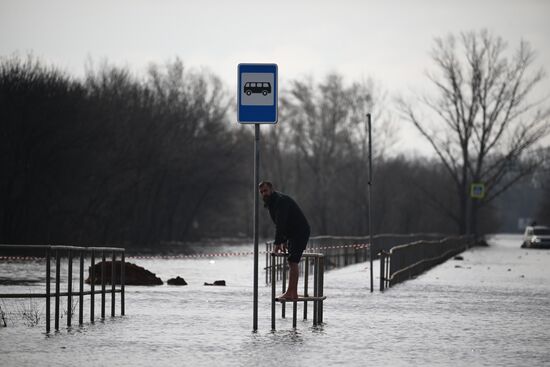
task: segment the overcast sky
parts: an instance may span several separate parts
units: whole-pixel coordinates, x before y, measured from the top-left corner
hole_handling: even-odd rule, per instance
[[[429,52],[434,38],[448,33],[485,28],[505,38],[513,49],[522,38],[530,42],[538,53],[537,64],[550,73],[550,0],[469,0],[451,1],[439,0],[289,1],[155,0],[137,0],[82,1],[72,0],[0,0],[0,56],[29,52],[76,75],[82,75],[87,57],[97,62],[105,59],[117,65],[130,67],[136,73],[144,72],[149,62],[163,62],[178,56],[190,67],[205,67],[222,78],[231,90],[235,89],[237,64],[241,62],[271,62],[279,65],[280,88],[286,80],[310,74],[318,80],[331,70],[343,74],[349,82],[358,79],[372,77],[378,81],[391,93],[421,91],[428,86],[424,71],[430,68]],[[401,134],[401,148],[429,152],[424,143],[412,136],[413,130],[409,125],[398,121]],[[550,78],[546,77],[540,95],[550,93]]]

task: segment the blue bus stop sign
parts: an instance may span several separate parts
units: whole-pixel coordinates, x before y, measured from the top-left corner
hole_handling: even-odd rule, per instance
[[[237,93],[238,113],[238,122],[244,124],[253,124],[257,123],[272,124],[277,123],[278,116],[277,112],[278,108],[278,69],[276,64],[238,64],[238,89]]]

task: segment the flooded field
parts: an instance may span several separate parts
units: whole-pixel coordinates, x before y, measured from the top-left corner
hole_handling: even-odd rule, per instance
[[[369,293],[368,262],[325,273],[325,289],[324,326],[313,327],[312,322],[299,320],[297,330],[292,330],[292,319],[277,319],[277,332],[270,332],[270,288],[263,284],[264,276],[260,273],[259,331],[252,334],[252,256],[205,259],[128,259],[154,272],[164,280],[179,275],[186,279],[188,286],[127,287],[126,316],[114,318],[46,335],[43,317],[35,327],[26,326],[22,320],[15,320],[0,331],[0,353],[2,366],[82,365],[181,366],[256,366],[375,365],[408,366],[412,365],[541,366],[550,364],[550,251],[520,249],[520,236],[498,235],[489,239],[490,247],[472,249],[463,253],[464,261],[450,260],[413,280],[398,285],[384,292]],[[38,262],[0,262],[0,278],[32,279],[37,282],[22,285],[0,285],[0,292],[44,292],[44,263]],[[28,307],[29,301],[4,301],[0,306],[9,312]],[[202,283],[225,279],[227,287],[205,287]],[[44,309],[43,301],[34,300],[33,308]],[[249,251],[250,247],[242,246],[227,251]],[[86,297],[85,310],[90,305]],[[264,260],[260,255],[260,269]]]

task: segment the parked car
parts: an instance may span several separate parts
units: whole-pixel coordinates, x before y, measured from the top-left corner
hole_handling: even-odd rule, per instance
[[[524,248],[550,248],[550,227],[544,226],[527,226],[525,230],[524,237],[524,241],[521,247]]]

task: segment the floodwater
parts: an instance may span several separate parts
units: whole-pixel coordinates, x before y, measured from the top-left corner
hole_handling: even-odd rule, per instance
[[[471,249],[463,253],[464,261],[450,260],[414,279],[396,286],[385,292],[369,293],[368,262],[325,273],[325,290],[324,325],[313,328],[311,320],[298,322],[297,329],[293,331],[291,318],[281,319],[278,305],[277,331],[270,332],[270,288],[264,285],[265,277],[260,273],[259,331],[252,334],[252,256],[205,259],[168,259],[130,260],[156,273],[164,280],[179,275],[187,279],[188,286],[127,287],[126,316],[106,320],[46,335],[43,320],[35,327],[26,326],[19,321],[0,329],[0,365],[5,366],[81,365],[88,366],[126,365],[137,366],[308,366],[335,365],[358,366],[373,365],[408,366],[415,365],[450,366],[550,366],[550,251],[520,248],[520,235],[496,235],[489,240],[491,247]],[[0,263],[0,277],[13,276],[41,279],[45,265],[39,262],[13,263]],[[0,292],[43,292],[43,282],[21,286],[0,286]],[[225,278],[227,287],[204,287],[203,283]],[[4,300],[3,309],[18,306]],[[18,302],[20,308],[30,306],[27,300]],[[231,251],[251,250],[242,246]],[[107,314],[111,308],[107,297]],[[260,256],[260,269],[265,257]]]

